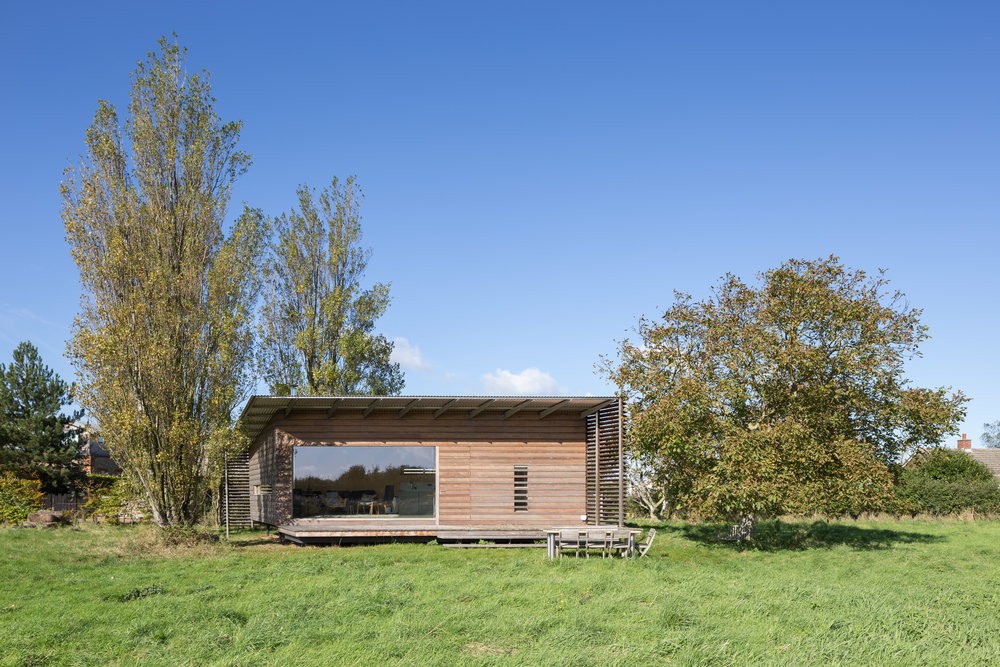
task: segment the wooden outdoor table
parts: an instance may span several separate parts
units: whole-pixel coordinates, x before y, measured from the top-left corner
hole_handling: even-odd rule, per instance
[[[632,555],[635,549],[635,539],[637,535],[641,534],[641,530],[621,527],[614,525],[587,525],[583,526],[570,526],[550,528],[545,530],[547,542],[547,555],[550,560],[558,557],[560,548],[558,544],[558,537],[562,531],[577,531],[586,534],[587,548],[601,540],[603,540],[607,532],[613,532],[615,541],[623,541],[625,546],[625,555]]]

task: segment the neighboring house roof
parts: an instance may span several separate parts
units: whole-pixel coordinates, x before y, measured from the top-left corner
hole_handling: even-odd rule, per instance
[[[978,460],[990,469],[994,476],[1000,480],[1000,449],[991,448],[987,449],[962,449]]]
[[[365,417],[377,410],[395,410],[400,417],[412,411],[431,412],[435,418],[447,412],[466,412],[471,418],[483,412],[495,413],[501,412],[505,418],[519,412],[535,413],[541,418],[557,411],[575,411],[585,416],[617,401],[616,397],[526,396],[355,396],[305,397],[251,396],[240,417],[240,422],[252,442],[277,413],[295,410],[312,410],[333,412],[343,410],[362,410]]]
[[[75,435],[79,452],[85,472],[118,475],[121,471],[120,466],[110,458],[110,454],[101,435],[89,425],[74,422],[65,427],[65,431],[72,431]]]

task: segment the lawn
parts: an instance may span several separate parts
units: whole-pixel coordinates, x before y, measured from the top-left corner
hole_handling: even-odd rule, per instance
[[[543,664],[569,665],[662,664],[995,664],[1000,652],[1000,563],[1000,522],[911,521],[764,524],[755,547],[714,543],[715,527],[664,524],[649,557],[635,561],[566,558],[548,563],[543,549],[448,549],[435,545],[389,545],[342,548],[300,548],[275,544],[262,533],[241,534],[231,543],[190,548],[160,548],[151,528],[0,529],[0,665],[355,664],[362,665]]]

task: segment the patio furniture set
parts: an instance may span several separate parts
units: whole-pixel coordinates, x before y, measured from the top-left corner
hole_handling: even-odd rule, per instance
[[[636,539],[642,531],[637,529],[614,526],[577,526],[546,529],[547,545],[547,554],[550,559],[561,558],[564,553],[571,553],[575,556],[588,558],[593,554],[606,558],[620,557],[625,558],[645,556],[649,549],[656,535],[656,528],[650,528],[645,542],[637,544]]]

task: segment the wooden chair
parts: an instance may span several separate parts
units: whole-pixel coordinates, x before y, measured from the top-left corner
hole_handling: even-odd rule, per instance
[[[347,499],[338,492],[336,491],[325,492],[322,497],[325,508],[325,512],[330,514],[337,513],[344,514],[347,510]]]
[[[576,557],[580,557],[581,549],[589,558],[588,541],[588,532],[574,529],[567,530],[561,530],[559,534],[557,549],[558,556],[561,558],[564,550],[573,550]]]
[[[650,548],[655,538],[657,532],[655,528],[650,528],[648,532],[646,540],[644,543],[635,545],[635,549],[633,555],[636,557],[642,557],[646,555]]]
[[[632,556],[635,548],[631,533],[626,530],[620,530],[616,535],[612,550],[612,555],[618,555],[624,558]]]
[[[593,546],[599,546],[603,558],[609,558],[615,555],[616,548],[620,543],[617,530],[604,530],[597,543]]]
[[[394,501],[395,497],[395,492],[394,485],[390,484],[385,486],[381,507],[384,513],[395,513],[396,510]]]

